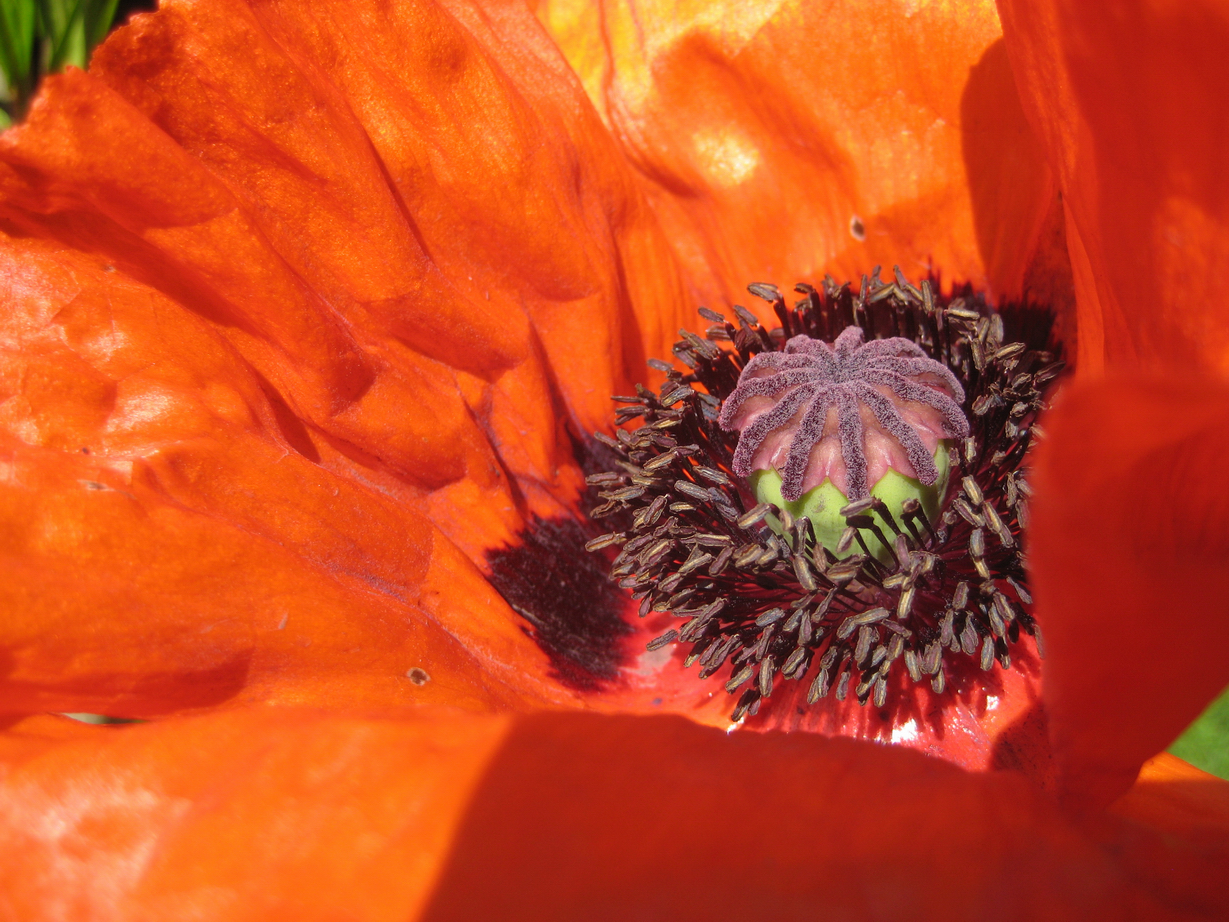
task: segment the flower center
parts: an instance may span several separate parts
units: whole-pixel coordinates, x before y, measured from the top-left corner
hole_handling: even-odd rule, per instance
[[[894,283],[881,281],[877,269],[856,294],[828,279],[822,292],[799,284],[803,299],[790,309],[775,286],[756,284],[749,290],[772,304],[782,326],[767,331],[749,311],[735,305],[736,326],[711,309],[699,311],[710,324],[705,339],[684,331],[673,352],[687,370],[652,361],[667,376],[657,395],[642,386],[615,415],[619,423],[643,419],[638,429],[597,436],[617,453],[618,469],[589,478],[605,501],[590,515],[611,518],[619,529],[588,543],[591,551],[618,545],[610,575],[640,603],[640,615],[663,611],[683,621],[649,643],[649,649],[681,644],[702,678],[723,674],[727,691],[739,694],[733,719],[756,713],[783,680],[801,681],[811,706],[830,693],[888,710],[907,707],[909,687],[922,683],[941,696],[951,680],[964,685],[995,668],[1011,669],[1011,651],[1025,633],[1041,652],[1021,549],[1028,489],[1022,466],[1046,386],[1062,369],[1049,352],[1006,339],[1004,318],[970,290],[950,300],[936,297],[928,280],[915,288],[897,271]],[[893,478],[930,489],[932,494],[884,496],[880,486]],[[822,510],[805,503],[826,490]]]
[[[930,357],[915,342],[898,336],[866,343],[863,328],[853,325],[846,327],[831,346],[804,334],[793,336],[781,351],[759,352],[743,367],[737,387],[723,402],[719,420],[721,428],[740,432],[732,469],[743,478],[758,470],[776,470],[781,477],[781,494],[787,501],[799,500],[804,493],[829,480],[848,500],[864,499],[890,469],[931,486],[939,479],[934,455],[941,439],[969,436],[969,425],[960,405],[966,394],[950,370]]]
[[[966,397],[963,388],[948,368],[931,358],[913,341],[899,336],[867,342],[862,328],[851,324],[830,345],[803,334],[793,336],[781,351],[756,353],[743,368],[736,389],[724,399],[718,420],[723,429],[740,432],[732,466],[736,474],[747,479],[755,498],[809,521],[817,541],[835,548],[845,525],[839,511],[851,501],[875,495],[899,515],[905,501],[920,501],[932,516],[946,490],[949,463],[946,439],[969,436],[969,424],[960,406]],[[875,555],[883,560],[889,549],[877,540],[873,542]]]

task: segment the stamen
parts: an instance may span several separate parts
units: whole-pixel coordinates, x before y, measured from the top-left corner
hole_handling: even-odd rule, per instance
[[[874,271],[854,297],[848,285],[796,286],[803,298],[790,309],[774,286],[752,285],[752,293],[770,302],[782,326],[767,331],[745,307],[733,306],[734,321],[706,308],[707,339],[684,331],[673,352],[685,370],[655,362],[666,378],[656,394],[640,388],[619,417],[640,427],[597,438],[618,455],[617,469],[588,479],[604,502],[590,515],[614,517],[615,528],[589,543],[596,552],[619,545],[610,576],[641,601],[641,615],[660,610],[688,620],[651,641],[651,649],[683,644],[703,679],[725,671],[725,688],[738,696],[733,718],[752,716],[784,684],[797,680],[812,706],[829,695],[904,713],[894,674],[941,696],[954,680],[961,687],[994,667],[1011,668],[1013,647],[1029,636],[1040,654],[1040,633],[1032,616],[1022,544],[1029,489],[1022,468],[1048,384],[1063,368],[1040,343],[1006,342],[1004,318],[966,287],[945,300],[927,279],[915,288],[900,273],[888,284]],[[952,486],[931,505],[913,497],[894,504],[870,491],[883,466],[867,448],[874,439],[910,477],[937,482],[953,467]],[[792,502],[814,489],[819,467],[848,490],[835,507],[839,528],[830,539]],[[783,503],[769,503],[753,494],[754,480],[775,465]]]

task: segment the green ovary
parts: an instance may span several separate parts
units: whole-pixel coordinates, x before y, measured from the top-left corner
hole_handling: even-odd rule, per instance
[[[754,471],[747,480],[756,500],[787,511],[795,518],[805,517],[810,521],[815,538],[835,556],[844,557],[862,550],[857,542],[843,554],[837,554],[836,547],[846,526],[840,510],[850,503],[849,499],[828,480],[793,501],[784,500],[781,491],[781,477],[774,469]],[[938,476],[934,484],[927,486],[915,479],[890,469],[871,489],[871,494],[881,500],[900,525],[902,505],[909,499],[918,500],[930,522],[935,521],[948,485],[950,465],[947,441],[940,441],[934,456]],[[870,532],[863,531],[862,536],[873,555],[882,560],[888,560],[888,549]],[[774,530],[780,531],[780,522],[774,515],[766,519]],[[876,514],[875,519],[888,538],[891,532]]]

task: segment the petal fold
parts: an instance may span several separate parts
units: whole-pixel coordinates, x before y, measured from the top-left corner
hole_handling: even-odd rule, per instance
[[[1229,269],[1229,190],[1224,181],[1225,124],[1229,124],[1229,78],[1222,63],[1229,45],[1229,12],[1222,3],[1204,1],[1176,4],[1129,0],[1107,7],[1047,1],[1000,0],[1005,39],[1023,104],[1062,187],[1079,307],[1079,368],[1092,372],[1106,364],[1153,367],[1165,362],[1193,364],[1222,372],[1229,369],[1229,305],[1219,283]]]
[[[998,296],[1019,297],[1042,240],[1042,226],[1055,198],[1050,169],[1022,114],[992,3],[921,4],[886,0],[842,6],[778,0],[680,3],[630,0],[549,0],[537,8],[630,161],[635,165],[701,299],[719,305],[743,298],[744,285],[769,280],[788,290],[798,281],[819,282],[825,273],[855,281],[877,264],[916,276],[934,269],[946,280],[968,280]]]
[[[1,630],[7,706],[145,716],[238,701],[344,702],[400,709],[423,697],[484,708],[570,698],[520,619],[483,577],[487,551],[511,542],[534,517],[573,516],[582,482],[573,444],[607,423],[610,393],[625,391],[648,350],[665,352],[682,311],[680,274],[661,229],[582,89],[536,19],[519,3],[256,2],[170,2],[118,31],[97,51],[89,74],[74,70],[49,80],[25,124],[0,137],[0,250],[8,311],[0,329],[6,566],[22,576],[4,581],[16,615]],[[412,668],[432,676],[429,685],[406,686]]]
[[[504,686],[508,680],[535,699],[542,693],[546,659],[518,627],[514,615],[472,564],[428,521],[408,490],[394,497],[327,465],[298,421],[213,324],[93,257],[31,240],[0,239],[9,308],[0,322],[0,383],[8,398],[0,408],[0,506],[4,609],[0,643],[5,652],[4,709],[91,711],[121,716],[146,716],[243,700],[383,702],[394,709],[425,699],[501,707],[521,698]],[[406,672],[421,667],[437,681],[420,688],[407,683]]]
[[[1036,460],[1036,501],[1030,538],[1039,618],[1047,644],[1045,699],[1065,794],[1074,801],[1104,806],[1130,786],[1143,762],[1170,744],[1229,682],[1229,663],[1214,653],[1229,644],[1229,611],[1220,582],[1229,553],[1229,503],[1223,485],[1224,460],[1229,450],[1229,385],[1219,378],[1114,375],[1070,387],[1047,418],[1047,434]]]
[[[1043,794],[1013,774],[969,774],[911,752],[861,742],[785,734],[729,735],[676,719],[547,714],[518,718],[481,718],[441,712],[393,721],[266,708],[119,728],[66,727],[58,718],[31,719],[0,736],[0,880],[5,908],[20,918],[153,919],[205,915],[218,920],[281,917],[358,920],[711,918],[814,919],[817,911],[832,917],[925,920],[998,918],[1007,906],[1021,918],[1197,918],[1209,886],[1188,880],[1186,890],[1153,892],[1126,871],[1132,857],[1152,846],[1161,833],[1103,816],[1094,827],[1067,817]]]

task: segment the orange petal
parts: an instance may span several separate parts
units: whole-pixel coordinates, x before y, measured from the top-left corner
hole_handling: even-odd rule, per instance
[[[1127,789],[1144,761],[1170,743],[1229,681],[1229,663],[1215,653],[1229,643],[1229,624],[1220,578],[1229,555],[1229,505],[1224,488],[1224,460],[1229,451],[1229,385],[1217,378],[1120,376],[1074,385],[1046,420],[1049,437],[1038,453],[1031,555],[1039,617],[1047,641],[1046,704],[1065,791],[1074,801],[1104,805]]]
[[[1165,752],[1146,762],[1136,782],[1128,792],[1112,804],[1109,813],[1127,820],[1110,832],[1107,844],[1120,850],[1132,874],[1168,902],[1198,906],[1211,918],[1229,911],[1222,888],[1219,894],[1208,882],[1222,880],[1224,868],[1229,865],[1229,786],[1221,779],[1208,774]]]
[[[533,516],[571,511],[581,485],[570,440],[607,424],[609,401],[650,348],[664,350],[681,308],[679,275],[661,232],[595,113],[537,21],[521,6],[483,12],[465,5],[328,2],[259,6],[216,0],[169,4],[115,34],[96,54],[93,72],[49,79],[26,124],[0,138],[0,256],[6,267],[3,386],[5,542],[18,578],[4,581],[19,615],[6,621],[0,644],[13,658],[8,706],[148,714],[237,700],[358,701],[399,707],[418,695],[498,707],[526,697],[567,697],[517,616],[478,573],[485,552],[511,539]],[[406,688],[406,671],[417,666],[433,677],[430,686]]]
[[[1229,826],[1229,786],[1223,780],[1200,769],[1169,753],[1161,753],[1144,763],[1137,779],[1130,790],[1111,805],[1111,812],[1147,823],[1155,828],[1188,834]]]
[[[986,917],[1008,907],[1023,918],[1183,918],[1178,909],[1216,908],[1213,878],[1176,892],[1152,891],[1126,870],[1152,840],[1122,838],[1123,822],[1103,817],[1095,830],[1066,818],[1048,798],[1012,774],[971,775],[916,754],[866,743],[779,734],[729,736],[677,719],[544,714],[527,718],[475,718],[443,713],[392,722],[267,709],[130,727],[65,729],[52,718],[34,718],[0,737],[4,781],[0,788],[0,890],[17,918],[174,918],[196,913],[222,920],[276,917],[377,919],[798,918],[962,919]]]
[[[1112,9],[1046,0],[1001,0],[1004,31],[1025,110],[1036,130],[1062,186],[1079,300],[1080,368],[1093,371],[1103,364],[1191,363],[1223,371],[1229,368],[1229,306],[1219,283],[1229,268],[1229,199],[1223,181],[1224,125],[1229,117],[1229,79],[1223,63],[1229,48],[1229,14],[1221,3],[1119,4]]]
[[[816,282],[826,273],[855,280],[876,264],[899,265],[911,277],[937,270],[947,280],[968,280],[998,296],[1019,296],[1055,195],[1043,154],[1023,119],[992,3],[920,4],[895,0],[849,5],[784,4],[778,0],[683,3],[553,0],[539,4],[539,15],[559,42],[616,138],[641,173],[645,187],[702,298],[721,302],[741,294],[749,281]]]
[[[126,919],[183,918],[199,913],[214,919],[298,918],[406,919],[416,917],[448,851],[456,820],[507,728],[500,720],[431,719],[401,723],[319,718],[302,712],[268,709],[189,721],[82,732],[55,727],[55,718],[37,718],[19,726],[0,743],[5,778],[0,794],[0,888],[7,913],[29,920],[60,918]]]
[[[421,698],[494,706],[545,693],[546,659],[518,627],[515,616],[475,569],[424,517],[408,487],[394,497],[323,463],[306,431],[211,323],[91,258],[39,242],[4,240],[0,245],[10,301],[0,326],[7,349],[0,356],[0,377],[8,397],[0,411],[0,501],[6,526],[0,534],[7,576],[0,584],[9,616],[0,623],[0,642],[8,657],[4,681],[5,709],[83,710],[137,716],[212,705],[231,699],[406,704]],[[406,673],[420,667],[436,680],[423,688],[407,684]]]
[[[432,501],[435,520],[471,553],[515,532],[517,489],[540,507],[555,493],[574,496],[577,478],[559,470],[572,456],[561,422],[576,436],[608,424],[608,395],[642,366],[645,345],[664,350],[680,310],[678,276],[660,231],[598,120],[534,18],[515,5],[489,18],[460,3],[451,10],[429,2],[405,6],[390,20],[380,4],[328,3],[260,6],[217,0],[203,4],[170,4],[115,34],[96,54],[91,78],[73,73],[53,85],[26,125],[7,136],[7,196],[16,207],[9,219],[25,233],[45,234],[95,253],[220,322],[229,337],[302,419],[350,459],[440,492]],[[472,510],[477,500],[490,510],[469,528],[457,508]],[[522,481],[514,491],[500,479],[501,467]],[[436,61],[452,61],[445,80]]]

